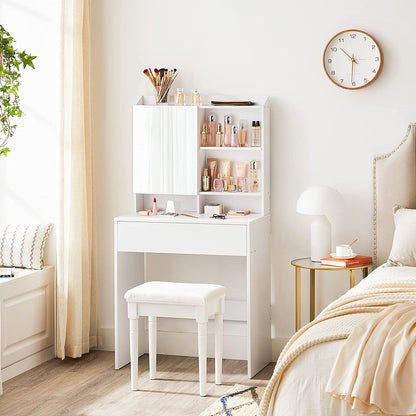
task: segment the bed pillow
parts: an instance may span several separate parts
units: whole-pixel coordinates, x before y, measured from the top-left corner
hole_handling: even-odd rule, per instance
[[[392,246],[388,261],[388,264],[392,266],[409,266],[416,267],[416,209],[409,209],[396,205],[393,210],[395,229]]]
[[[42,269],[44,264],[43,255],[45,244],[53,224],[0,224],[0,267],[17,267],[35,269]]]

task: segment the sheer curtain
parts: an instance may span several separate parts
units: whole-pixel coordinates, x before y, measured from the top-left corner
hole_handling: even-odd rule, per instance
[[[101,343],[99,332],[97,290],[94,244],[94,209],[92,163],[91,105],[90,94],[90,0],[62,0],[62,53],[61,57],[62,79],[62,109],[60,171],[60,183],[61,195],[57,242],[57,356],[63,359],[66,355],[75,359]]]

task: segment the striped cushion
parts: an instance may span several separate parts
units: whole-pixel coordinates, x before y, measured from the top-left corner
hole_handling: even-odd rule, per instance
[[[0,267],[18,267],[34,269],[42,269],[43,265],[43,252],[47,238],[53,225],[51,224],[0,224]]]

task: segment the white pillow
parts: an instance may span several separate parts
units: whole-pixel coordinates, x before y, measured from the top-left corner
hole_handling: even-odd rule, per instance
[[[388,261],[388,264],[394,266],[409,266],[416,267],[416,209],[409,209],[396,205],[393,209],[394,220],[395,224],[395,229],[392,246]]]
[[[51,224],[0,224],[0,267],[16,267],[36,269],[41,269],[43,266],[43,253],[46,241],[53,225]]]

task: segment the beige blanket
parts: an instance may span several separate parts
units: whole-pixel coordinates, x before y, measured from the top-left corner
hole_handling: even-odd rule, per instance
[[[272,377],[265,391],[260,407],[259,416],[269,416],[273,414],[274,399],[278,390],[282,377],[293,361],[304,351],[314,345],[335,340],[348,338],[354,327],[388,307],[397,303],[416,302],[416,280],[414,272],[406,274],[406,269],[412,268],[401,268],[403,273],[392,273],[392,268],[387,267],[378,269],[365,280],[330,305],[318,315],[316,319],[298,331],[286,345],[279,358]]]
[[[336,397],[347,401],[353,408],[364,414],[368,414],[377,412],[387,415],[416,415],[416,303],[404,303],[394,305],[355,327],[340,351],[331,372],[326,391]]]

